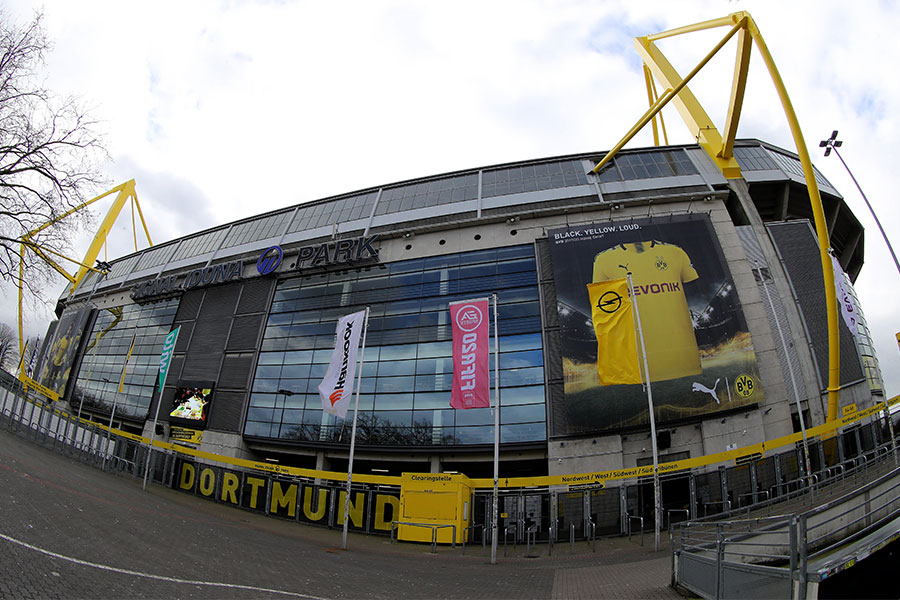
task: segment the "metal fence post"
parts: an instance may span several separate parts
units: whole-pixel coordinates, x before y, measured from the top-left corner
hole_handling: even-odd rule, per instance
[[[807,519],[806,515],[800,515],[798,521],[798,544],[799,554],[798,558],[799,578],[799,589],[798,598],[806,598],[807,594],[807,577],[808,559],[807,555],[808,551],[807,528]]]
[[[722,525],[718,523],[716,525],[716,592],[715,596],[716,600],[720,600],[723,596],[723,566],[724,552],[722,536]]]
[[[798,596],[796,589],[799,585],[799,574],[797,573],[798,565],[798,540],[799,518],[797,515],[792,515],[790,522],[789,530],[790,556],[790,572],[792,597]]]

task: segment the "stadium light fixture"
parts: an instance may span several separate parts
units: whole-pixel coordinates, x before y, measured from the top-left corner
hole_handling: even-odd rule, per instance
[[[834,130],[830,138],[820,141],[819,146],[825,148],[824,156],[828,157],[833,149],[847,171],[858,190],[876,223],[879,229],[899,273],[900,273],[900,263],[886,234],[876,214],[861,187],[850,169],[836,148],[842,147],[842,141],[837,140],[838,131]]]

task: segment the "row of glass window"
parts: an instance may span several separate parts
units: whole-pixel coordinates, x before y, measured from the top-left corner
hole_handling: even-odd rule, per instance
[[[487,170],[482,171],[482,198],[588,184],[584,161],[575,159]],[[375,215],[391,214],[408,210],[478,199],[478,171],[426,181],[382,189]],[[624,153],[617,156],[599,173],[600,181],[634,180],[698,173],[683,149]],[[378,190],[301,207],[286,231],[291,233],[368,217],[378,197]],[[139,271],[166,263],[204,254],[219,248],[223,238],[229,230],[225,227],[182,241],[173,255],[174,244],[145,250],[140,256]],[[292,213],[287,211],[233,226],[224,248],[276,236]],[[118,277],[130,271],[131,259],[115,263],[111,276]],[[747,155],[758,148],[735,147],[735,154],[743,161],[742,153]],[[785,170],[792,170],[789,157],[785,157]]]
[[[177,261],[195,256],[197,256],[215,251],[220,245],[222,240],[228,231],[227,226],[222,228],[204,233],[182,241],[172,258],[173,261]]]
[[[478,199],[478,173],[471,173],[463,175],[446,177],[439,179],[402,186],[383,189],[376,211],[376,215],[391,214],[404,211]]]
[[[392,446],[448,446],[492,443],[494,438],[494,425],[444,427],[422,424],[418,424],[407,427],[389,427],[361,418],[357,428],[357,444]],[[245,435],[256,437],[279,439],[302,442],[325,442],[349,444],[351,425],[296,424],[247,421]],[[500,442],[505,444],[546,439],[546,424],[542,422],[519,424],[501,425]]]
[[[502,421],[539,436],[526,441],[545,440],[545,409],[543,357],[535,262],[532,245],[392,263],[373,272],[348,272],[283,281],[278,284],[255,374],[244,434],[263,438],[266,432],[287,439],[307,439],[311,427],[327,438],[331,425],[322,412],[317,388],[324,376],[334,348],[336,318],[355,310],[372,292],[388,296],[388,302],[370,304],[370,316],[360,388],[360,411],[375,438],[387,443],[412,436],[421,443],[456,443],[479,436],[457,435],[456,430],[484,427],[492,423],[489,410],[455,411],[449,408],[452,381],[451,336],[448,305],[453,300],[473,297],[456,293],[460,286],[450,287],[448,271],[455,270],[452,280],[476,287],[483,285],[482,294],[499,293],[500,335],[499,373]],[[430,277],[436,280],[435,286],[422,291]],[[491,385],[495,376],[491,353]]]
[[[136,418],[145,418],[157,379],[159,359],[166,334],[170,331],[178,305],[178,299],[171,299],[147,305],[131,304],[99,311],[82,362],[74,392],[73,402],[83,409],[110,413],[115,402],[116,414]],[[122,391],[116,393],[133,335],[135,344],[128,362]]]
[[[359,398],[360,408],[370,410],[431,410],[448,408],[450,404],[450,390],[434,391],[429,390],[404,393],[380,393],[371,388],[360,390]],[[321,380],[317,380],[306,389],[294,392],[289,388],[284,390],[280,388],[270,393],[252,392],[249,404],[251,408],[296,409],[306,409],[321,410],[321,399],[317,392],[317,387]],[[535,385],[516,387],[501,387],[499,391],[501,407],[542,403],[544,399],[543,384],[540,382]],[[493,398],[493,384],[491,388]],[[354,403],[356,394],[354,389]]]
[[[410,426],[415,423],[424,423],[442,426],[487,425],[493,423],[494,418],[490,408],[459,410],[446,407],[442,409],[402,410],[385,410],[369,409],[362,406],[363,398],[360,397],[360,415],[374,416],[382,424],[392,426]],[[247,419],[253,421],[278,421],[295,424],[302,423],[321,424],[322,419],[330,415],[323,412],[320,404],[315,408],[298,409],[255,407],[251,406],[248,410]],[[545,421],[545,404],[533,404],[501,407],[500,420],[502,424],[508,424]],[[319,402],[317,396],[310,402]],[[348,418],[352,418],[352,407]]]
[[[233,225],[227,235],[221,246],[223,248],[229,248],[240,245],[270,238],[283,232],[286,224],[291,218],[293,211],[284,212]]]

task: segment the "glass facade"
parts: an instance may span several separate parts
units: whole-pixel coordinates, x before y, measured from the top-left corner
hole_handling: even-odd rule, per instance
[[[464,175],[449,177],[402,186],[383,189],[375,215],[391,214],[404,211],[459,202],[478,199],[478,173],[473,173]]]
[[[178,248],[172,257],[172,261],[177,261],[215,251],[220,245],[222,240],[228,231],[228,227],[205,233],[203,233],[182,241]]]
[[[646,152],[636,152],[617,154],[597,175],[601,183],[618,181],[637,180],[698,174],[697,168],[692,163],[683,149]]]
[[[288,229],[288,233],[292,233],[369,217],[373,206],[378,195],[377,191],[356,196],[352,196],[301,207],[294,218]]]
[[[245,422],[244,436],[315,442],[349,443],[352,411],[345,422],[323,413],[317,390],[334,349],[336,321],[340,316],[370,306],[370,314],[362,373],[357,442],[370,445],[405,446],[439,446],[493,443],[493,418],[490,409],[453,410],[449,408],[452,365],[448,303],[453,301],[499,294],[501,442],[546,442],[546,421],[543,354],[534,246],[527,245],[396,262],[364,269],[293,278],[279,281],[267,322]],[[494,366],[492,353],[491,373],[493,386]]]
[[[560,162],[553,162],[483,171],[482,196],[485,198],[541,190],[546,190],[588,184],[585,168],[581,160],[569,160]]]
[[[146,419],[157,378],[160,355],[165,337],[170,330],[178,307],[178,298],[144,305],[132,304],[100,310],[90,335],[72,399],[73,408],[110,414],[115,399],[117,416]],[[122,392],[115,396],[131,341],[135,335],[135,345],[129,360]]]
[[[284,230],[286,225],[293,215],[293,211],[289,211],[260,218],[234,225],[229,232],[221,247],[230,248],[235,246],[273,237],[280,235]]]

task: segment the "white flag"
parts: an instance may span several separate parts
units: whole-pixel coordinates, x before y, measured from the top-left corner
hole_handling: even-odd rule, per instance
[[[336,343],[330,364],[323,380],[318,387],[324,412],[345,418],[353,391],[353,386],[359,342],[364,324],[365,310],[342,317],[338,322],[336,333]]]
[[[847,326],[854,337],[858,337],[859,333],[858,310],[853,295],[848,291],[845,279],[844,272],[836,257],[832,255],[832,260],[837,298],[843,318]]]

